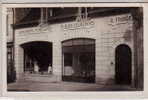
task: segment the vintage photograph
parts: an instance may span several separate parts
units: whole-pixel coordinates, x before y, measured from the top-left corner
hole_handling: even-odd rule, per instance
[[[66,7],[61,7],[24,7],[19,8],[11,7],[7,8],[6,23],[7,49],[7,91],[12,92],[21,92],[64,91],[144,91],[144,72],[143,49],[143,7],[82,7]]]

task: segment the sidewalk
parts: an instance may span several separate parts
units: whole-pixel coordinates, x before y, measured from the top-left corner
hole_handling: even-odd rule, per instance
[[[42,82],[28,81],[24,80],[26,81],[19,81],[14,83],[8,84],[8,91],[18,91],[22,92],[29,91],[34,92],[47,91],[45,92],[50,91],[133,91],[137,90],[128,86],[114,85],[105,85],[90,83],[86,83],[70,82]]]

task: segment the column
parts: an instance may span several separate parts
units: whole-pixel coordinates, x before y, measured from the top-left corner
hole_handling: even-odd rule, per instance
[[[53,48],[52,46],[53,50],[53,75],[56,77],[56,81],[61,81],[62,79],[62,56],[61,43],[58,41],[54,41],[53,44]]]

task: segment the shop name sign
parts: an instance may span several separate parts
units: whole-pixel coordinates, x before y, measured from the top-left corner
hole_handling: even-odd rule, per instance
[[[125,24],[132,20],[132,16],[130,14],[126,15],[128,14],[124,15],[123,15],[112,17],[109,19],[109,25],[113,25],[112,26],[121,24]]]
[[[64,24],[61,25],[62,30],[66,31],[67,30],[73,30],[84,29],[88,29],[93,28],[95,24],[93,20],[91,19],[83,19],[83,20],[70,23]]]
[[[19,32],[20,34],[24,34],[22,33],[27,34],[36,34],[45,33],[51,31],[51,27],[48,25],[49,26],[45,25],[47,26],[39,26],[35,28],[27,29],[25,29]]]

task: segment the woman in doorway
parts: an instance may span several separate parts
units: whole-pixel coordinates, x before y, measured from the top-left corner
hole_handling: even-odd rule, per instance
[[[48,69],[48,73],[51,74],[52,74],[52,68],[51,64],[49,64]]]
[[[39,67],[37,61],[35,61],[34,65],[34,69],[35,73],[38,73],[39,71]]]

